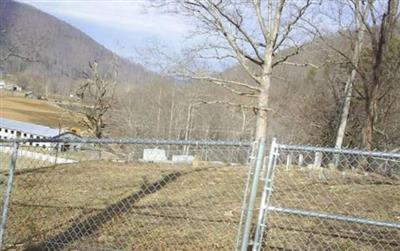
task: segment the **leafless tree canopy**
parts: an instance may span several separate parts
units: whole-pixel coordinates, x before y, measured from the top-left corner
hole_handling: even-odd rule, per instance
[[[80,121],[85,128],[94,136],[98,138],[103,138],[103,131],[106,125],[104,120],[107,112],[111,109],[113,102],[114,90],[116,85],[115,76],[109,77],[107,78],[99,72],[98,63],[94,62],[89,64],[90,72],[87,76],[87,78],[84,83],[80,86],[76,92],[77,97],[81,100],[81,108],[77,110],[83,117]]]
[[[239,64],[242,70],[250,81],[243,81],[227,78],[219,74],[213,74],[199,67],[195,69],[189,69],[185,66],[185,71],[182,75],[198,80],[212,83],[240,96],[254,98],[256,103],[253,107],[257,115],[256,138],[265,138],[267,133],[270,87],[274,84],[272,80],[274,67],[284,64],[295,66],[309,66],[308,62],[290,62],[290,58],[299,53],[307,40],[307,38],[301,36],[303,30],[304,20],[307,16],[307,12],[316,2],[311,0],[301,1],[263,1],[259,0],[249,1],[225,1],[200,0],[196,1],[181,1],[163,2],[168,6],[172,5],[176,6],[178,11],[195,19],[198,25],[195,33],[203,38],[201,46],[191,49],[189,53],[200,61],[213,59],[220,61],[230,60]]]

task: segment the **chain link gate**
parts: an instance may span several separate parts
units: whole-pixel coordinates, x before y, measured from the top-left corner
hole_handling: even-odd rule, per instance
[[[396,153],[374,152],[355,150],[341,150],[337,149],[278,144],[274,138],[271,146],[264,186],[262,193],[259,213],[252,251],[261,250],[400,250],[400,154]]]
[[[133,139],[117,140],[113,139],[68,141],[64,140],[33,139],[23,140],[2,140],[0,147],[3,206],[1,222],[2,250],[195,250],[235,249],[242,244],[244,224],[248,216],[249,204],[249,182],[255,180],[249,175],[254,172],[255,156],[250,157],[252,150],[252,144],[244,142],[141,140]]]

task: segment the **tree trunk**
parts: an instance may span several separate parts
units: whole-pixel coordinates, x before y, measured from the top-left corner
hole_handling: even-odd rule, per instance
[[[374,129],[376,117],[376,113],[377,103],[376,105],[377,100],[373,97],[371,97],[366,103],[367,116],[367,120],[363,129],[363,144],[367,149],[372,150],[375,148],[374,141]]]
[[[362,20],[366,18],[367,14],[366,9],[361,9],[361,0],[359,0],[355,3],[357,4],[355,11],[356,19],[356,28],[358,32],[357,36],[357,40],[355,45],[354,52],[352,59],[353,68],[346,82],[345,91],[345,98],[343,104],[340,120],[339,126],[337,132],[335,147],[341,150],[345,134],[346,127],[351,104],[352,93],[353,89],[353,85],[356,75],[356,69],[358,66],[360,57],[360,53],[362,48],[364,39],[365,27],[362,23]]]
[[[170,116],[168,132],[168,139],[172,139],[172,129],[174,118],[175,101],[175,89],[174,89],[172,94],[171,101],[170,112]]]
[[[271,85],[272,68],[273,50],[271,45],[267,50],[265,60],[265,64],[263,68],[263,74],[261,84],[261,90],[258,97],[258,106],[256,126],[256,132],[255,139],[258,140],[262,138],[265,139],[267,138],[268,120],[268,109],[270,85]]]
[[[192,112],[193,108],[193,104],[190,104],[188,107],[188,111],[186,121],[185,133],[184,140],[189,140],[190,132],[191,128]]]
[[[352,93],[353,85],[354,78],[353,75],[355,76],[355,70],[353,70],[350,77],[349,78],[346,83],[345,92],[345,98],[342,109],[339,126],[338,128],[335,146],[335,148],[341,149],[342,147],[343,142],[345,134],[345,132],[347,124],[348,116],[350,109]]]
[[[367,90],[365,109],[367,116],[367,120],[363,129],[363,142],[364,146],[371,150],[379,146],[375,143],[375,125],[377,121],[377,116],[379,101],[378,93],[382,86],[383,82],[381,77],[383,64],[383,61],[388,50],[388,43],[391,37],[393,36],[397,18],[397,13],[399,6],[399,0],[387,0],[386,12],[382,16],[382,18],[380,26],[376,28],[377,32],[377,36],[375,38],[375,33],[371,33],[371,40],[373,55],[372,78],[372,82],[366,82],[364,83]]]
[[[267,135],[268,117],[267,104],[268,106],[268,93],[263,90],[258,98],[258,108],[257,115],[256,128],[256,132],[255,139],[258,140],[262,138],[266,139]]]
[[[241,106],[242,122],[241,129],[239,137],[239,139],[241,139],[245,138],[246,122],[246,114],[243,108]]]
[[[174,116],[175,102],[175,89],[174,87],[171,99],[170,114],[169,125],[167,139],[171,140],[172,138],[172,128],[174,120]],[[170,152],[171,145],[168,145],[167,150],[167,156],[169,156]]]
[[[158,104],[157,124],[157,137],[161,137],[160,129],[161,125],[160,126],[161,122],[161,99],[162,93],[162,89],[160,86],[158,100],[157,106]]]
[[[187,141],[189,140],[191,128],[192,116],[193,108],[193,104],[190,104],[188,107],[188,111],[187,115],[186,124],[184,140]],[[190,146],[186,145],[184,147],[184,154],[187,155],[189,154],[189,147]]]

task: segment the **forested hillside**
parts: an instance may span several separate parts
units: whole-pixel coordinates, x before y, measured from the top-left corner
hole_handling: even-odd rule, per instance
[[[260,111],[256,98],[245,95],[240,95],[209,81],[179,77],[174,80],[170,75],[166,76],[150,72],[142,66],[118,57],[88,36],[74,27],[28,5],[11,1],[1,6],[0,15],[1,66],[4,73],[11,75],[23,86],[40,94],[55,94],[68,95],[75,92],[88,76],[82,73],[89,72],[89,62],[96,61],[102,73],[118,71],[118,77],[114,80],[117,84],[110,97],[111,112],[107,113],[105,124],[105,135],[183,139],[241,139],[250,140],[254,138],[257,116]],[[295,47],[286,47],[274,55],[273,63],[291,54],[290,63],[279,65],[272,70],[271,87],[268,91],[269,98],[268,111],[268,137],[277,136],[284,142],[302,143],[334,146],[345,97],[345,89],[348,77],[354,66],[349,62],[356,39],[356,33],[350,29],[323,37],[318,35],[301,46],[301,50]],[[374,53],[372,39],[377,29],[371,29],[371,36],[366,36],[364,48],[361,53],[358,69],[359,74],[354,78],[354,92],[351,98],[351,106],[344,145],[350,147],[365,147],[366,121],[371,120],[371,115],[365,108],[372,105],[367,94],[374,91],[372,128],[375,145],[368,148],[395,149],[400,139],[399,123],[400,119],[400,75],[400,50],[399,29],[396,25],[388,42],[388,52],[382,56],[380,67],[382,67],[377,91],[373,90],[377,71],[372,64],[376,57]],[[217,73],[213,71],[212,76],[248,84],[252,88],[258,87],[241,64]],[[78,106],[66,107],[76,111]],[[87,100],[86,105],[94,100]]]
[[[3,57],[11,53],[16,55],[0,62],[4,72],[15,75],[23,85],[33,88],[39,92],[44,92],[44,85],[48,86],[48,91],[54,93],[66,93],[72,90],[72,84],[83,77],[82,73],[87,71],[89,61],[95,60],[101,64],[104,70],[112,71],[115,67],[118,72],[118,80],[125,84],[137,84],[149,81],[154,75],[139,65],[117,56],[84,33],[70,25],[52,16],[26,4],[12,1],[2,1],[0,12],[0,50]]]

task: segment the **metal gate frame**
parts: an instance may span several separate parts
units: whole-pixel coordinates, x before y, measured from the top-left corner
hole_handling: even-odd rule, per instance
[[[336,214],[309,210],[302,210],[291,208],[275,207],[270,204],[270,199],[273,192],[273,187],[274,175],[277,164],[277,159],[280,153],[280,150],[298,150],[330,153],[335,154],[336,158],[340,154],[347,154],[362,155],[372,157],[400,158],[400,154],[398,153],[377,152],[356,150],[345,150],[333,148],[312,147],[306,146],[292,145],[278,144],[276,138],[273,138],[269,153],[268,165],[264,180],[264,187],[262,191],[259,213],[256,225],[256,230],[252,250],[255,251],[260,251],[262,247],[262,242],[265,231],[268,226],[268,213],[271,212],[307,217],[317,218],[327,220],[343,221],[353,223],[372,225],[380,227],[386,227],[400,230],[400,223],[380,221],[366,218],[349,215]]]

